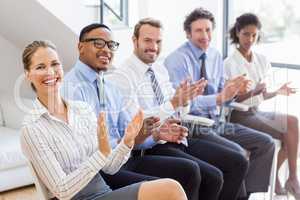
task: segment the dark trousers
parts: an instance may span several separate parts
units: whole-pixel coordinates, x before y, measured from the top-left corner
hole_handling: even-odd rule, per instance
[[[181,184],[185,191],[189,200],[199,200],[199,191],[201,180],[200,170],[198,165],[193,161],[189,159],[164,156],[150,155],[145,155],[143,156],[137,156],[131,157],[125,165],[121,169],[121,170],[114,175],[109,175],[101,172],[101,174],[108,185],[113,189],[117,189],[124,186],[135,183],[139,182],[144,181],[154,180],[160,178],[171,178],[178,181]]]
[[[157,145],[147,152],[148,153],[154,155],[161,155],[185,158],[193,161],[198,164],[202,178],[199,193],[200,199],[211,200],[235,200],[239,196],[240,188],[248,168],[248,162],[244,155],[238,152],[212,142],[194,138],[190,138],[188,141],[188,147],[184,146],[183,144],[169,143]]]

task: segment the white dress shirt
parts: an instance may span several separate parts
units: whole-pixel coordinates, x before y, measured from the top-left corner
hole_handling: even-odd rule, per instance
[[[34,104],[34,108],[30,114],[25,117],[22,129],[21,142],[23,152],[32,164],[43,182],[54,196],[64,200],[70,199],[86,186],[100,170],[110,174],[116,173],[124,163],[128,160],[131,150],[121,141],[107,158],[98,150],[97,127],[97,119],[92,109],[85,103],[77,101],[67,101],[68,119],[68,123],[54,117],[48,111],[37,98]]]
[[[135,54],[132,54],[121,66],[114,74],[111,78],[118,86],[126,97],[126,99],[132,102],[138,103],[139,106],[145,109],[145,113],[146,117],[151,116],[155,116],[160,117],[161,121],[163,121],[171,116],[175,114],[176,111],[180,111],[181,116],[189,112],[189,106],[182,107],[175,110],[172,105],[170,101],[175,94],[175,90],[170,82],[168,72],[165,67],[157,62],[151,65],[144,64]],[[158,106],[156,99],[155,94],[152,87],[150,76],[147,72],[150,66],[153,70],[163,94],[164,98],[164,103]]]
[[[180,113],[180,115],[186,115],[189,111],[189,105],[184,107],[179,107],[176,111],[170,101],[175,94],[175,90],[170,82],[168,72],[164,66],[156,62],[152,65],[148,65],[143,62],[134,54],[132,54],[111,77],[111,80],[118,85],[126,99],[127,99],[130,105],[137,104],[143,109],[144,109],[145,117],[155,116],[159,117],[162,122],[171,116],[177,113]],[[157,104],[156,97],[152,87],[150,76],[147,72],[150,66],[153,70],[156,78],[158,82],[164,97],[164,103],[160,105]]]
[[[229,80],[237,76],[244,74],[246,74],[246,77],[252,81],[251,89],[255,88],[257,84],[261,82],[270,83],[269,76],[269,72],[271,68],[271,65],[263,55],[257,53],[252,51],[252,58],[250,62],[244,58],[244,57],[236,48],[234,52],[232,55],[225,59],[224,64],[226,76]],[[248,105],[252,107],[254,106],[258,106],[264,99],[262,94],[251,97],[241,103]]]

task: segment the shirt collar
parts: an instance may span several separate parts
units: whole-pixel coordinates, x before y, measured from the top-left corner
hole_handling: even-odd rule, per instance
[[[41,118],[42,115],[50,114],[49,113],[46,107],[42,105],[42,104],[37,97],[33,102],[32,105],[32,107],[28,110],[28,114],[25,118],[23,122],[23,126],[24,125],[36,122],[37,120]]]
[[[255,62],[256,58],[256,56],[254,52],[252,50],[252,57],[250,62],[247,60],[246,59],[241,53],[238,49],[235,49],[234,53],[237,58],[243,62],[243,64],[250,65],[248,64],[253,64]]]
[[[87,80],[92,83],[97,79],[97,72],[95,71],[90,67],[86,64],[79,60],[78,59],[75,65],[75,68],[78,69]]]
[[[192,53],[196,56],[196,58],[200,59],[201,55],[206,52],[196,46],[189,40],[187,43],[187,44],[191,49]]]
[[[133,61],[134,65],[135,66],[136,66],[134,70],[135,71],[140,75],[144,75],[151,66],[152,65],[146,64],[139,59],[135,54],[132,54],[131,58],[129,58]]]
[[[50,116],[50,114],[48,110],[41,102],[37,97],[33,102],[32,107],[33,108],[29,110],[29,115],[26,119],[25,117],[23,124],[33,123],[35,122],[43,116],[48,115],[46,116]],[[72,109],[73,105],[71,101],[70,102],[68,101],[62,100],[66,103],[68,111],[70,109]]]

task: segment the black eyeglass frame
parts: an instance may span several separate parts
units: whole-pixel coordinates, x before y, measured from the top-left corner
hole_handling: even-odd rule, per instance
[[[112,40],[108,41],[105,40],[101,38],[88,38],[84,39],[80,42],[93,42],[95,48],[101,49],[105,47],[106,44],[110,50],[115,51],[117,50],[120,44],[121,43]],[[100,44],[96,42],[98,41],[102,41],[103,42],[100,46]]]

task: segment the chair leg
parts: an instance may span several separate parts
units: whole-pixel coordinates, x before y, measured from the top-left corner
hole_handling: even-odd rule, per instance
[[[271,172],[270,181],[269,199],[269,200],[273,200],[274,198],[275,186],[276,182],[276,178],[277,162],[277,157],[279,150],[281,146],[281,142],[278,140],[274,139],[275,145],[275,150],[273,160]]]

